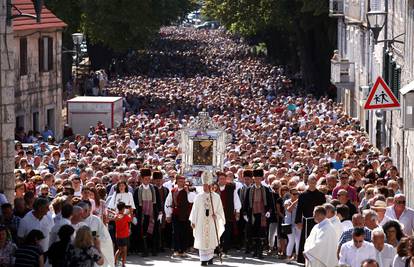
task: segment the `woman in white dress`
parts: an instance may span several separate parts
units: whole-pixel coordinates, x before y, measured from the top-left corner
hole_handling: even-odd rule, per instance
[[[127,185],[125,181],[121,181],[117,183],[116,190],[108,204],[108,208],[116,212],[118,212],[116,208],[118,203],[123,201],[128,208],[131,207],[134,211],[136,208],[134,202],[132,193],[128,192],[127,189]]]

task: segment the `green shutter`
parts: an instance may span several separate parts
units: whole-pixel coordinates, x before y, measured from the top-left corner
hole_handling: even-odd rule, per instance
[[[401,68],[399,65],[397,68],[397,65],[394,69],[393,74],[393,81],[392,90],[394,94],[397,98],[399,101],[399,92],[401,85]]]
[[[390,82],[389,81],[389,76],[388,67],[390,63],[390,58],[393,57],[389,55],[391,54],[387,49],[384,54],[384,58],[383,63],[384,64],[383,69],[383,78],[386,83]]]

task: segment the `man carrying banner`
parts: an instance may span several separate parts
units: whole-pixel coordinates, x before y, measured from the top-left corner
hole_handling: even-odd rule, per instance
[[[225,221],[225,215],[219,194],[210,191],[210,186],[212,183],[212,174],[209,172],[204,172],[202,176],[203,192],[197,195],[194,202],[190,216],[191,225],[193,229],[193,234],[195,239],[194,244],[194,248],[198,249],[202,266],[206,266],[209,264],[213,264],[214,251],[219,245],[219,240],[224,231]]]

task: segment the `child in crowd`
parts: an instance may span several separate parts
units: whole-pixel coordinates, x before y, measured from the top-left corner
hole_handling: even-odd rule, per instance
[[[118,202],[117,207],[118,213],[115,218],[116,230],[116,241],[118,248],[118,249],[115,254],[115,265],[117,265],[118,257],[122,257],[122,266],[124,267],[126,262],[127,252],[127,245],[130,232],[130,228],[129,230],[130,225],[129,224],[132,220],[130,215],[132,211],[130,207],[130,209],[129,215],[125,213],[126,206],[124,202]]]

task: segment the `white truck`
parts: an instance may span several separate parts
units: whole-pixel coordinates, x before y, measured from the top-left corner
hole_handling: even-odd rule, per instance
[[[79,96],[67,101],[67,122],[73,130],[75,134],[87,135],[89,131],[89,126],[96,126],[97,122],[100,121],[108,128],[114,128],[119,126],[123,120],[123,101],[122,97]]]

